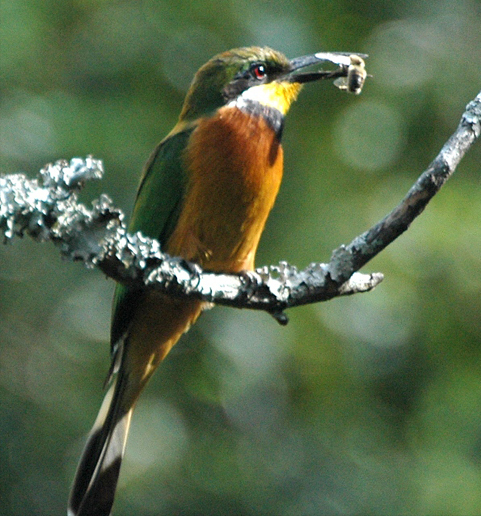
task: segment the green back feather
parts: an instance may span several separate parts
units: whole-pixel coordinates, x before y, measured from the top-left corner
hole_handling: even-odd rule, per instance
[[[131,234],[140,231],[143,235],[160,240],[161,245],[165,244],[175,228],[180,212],[187,179],[187,175],[184,164],[183,155],[193,128],[192,126],[184,130],[169,136],[158,145],[147,162],[139,187],[131,220],[128,229]],[[136,307],[141,291],[130,289],[117,283],[113,301],[113,313],[111,331],[111,343],[113,347],[120,340],[128,329]]]

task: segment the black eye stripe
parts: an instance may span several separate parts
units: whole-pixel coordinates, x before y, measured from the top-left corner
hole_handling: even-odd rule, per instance
[[[286,67],[270,63],[266,63],[265,61],[256,61],[249,64],[247,69],[245,68],[233,77],[232,81],[223,88],[222,93],[223,96],[226,101],[232,100],[251,87],[273,81],[279,76],[290,70]]]

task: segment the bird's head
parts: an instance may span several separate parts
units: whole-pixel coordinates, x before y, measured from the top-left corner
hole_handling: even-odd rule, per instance
[[[195,76],[184,103],[180,118],[184,122],[188,122],[204,116],[208,116],[219,108],[232,102],[253,101],[258,102],[267,107],[277,109],[282,115],[286,114],[291,104],[296,98],[304,82],[316,80],[324,76],[320,73],[299,73],[303,68],[320,62],[319,53],[289,60],[281,53],[266,47],[245,47],[224,52],[214,57],[199,69]]]

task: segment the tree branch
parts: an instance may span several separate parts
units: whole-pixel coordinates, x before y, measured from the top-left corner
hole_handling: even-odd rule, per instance
[[[127,233],[123,213],[114,207],[110,199],[104,194],[88,209],[78,202],[78,193],[86,181],[101,178],[103,173],[102,163],[88,156],[85,160],[77,158],[48,165],[41,171],[39,180],[30,180],[21,174],[0,177],[0,228],[7,243],[17,236],[28,235],[39,241],[51,241],[60,248],[62,255],[70,259],[83,262],[90,267],[97,267],[113,279],[137,288],[151,288],[176,296],[193,296],[206,301],[241,308],[264,310],[270,313],[282,324],[288,323],[283,310],[296,306],[328,300],[334,297],[369,291],[383,280],[382,273],[362,274],[356,272],[406,230],[453,173],[462,158],[480,135],[481,127],[481,92],[467,107],[455,132],[443,147],[438,155],[412,187],[398,206],[379,222],[347,245],[342,245],[335,250],[328,264],[314,263],[301,271],[285,262],[236,275],[211,273],[192,263],[162,253],[158,242],[139,234],[131,235]]]

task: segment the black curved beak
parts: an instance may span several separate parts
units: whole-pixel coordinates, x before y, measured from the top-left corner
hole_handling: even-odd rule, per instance
[[[291,82],[304,83],[324,79],[340,78],[348,76],[350,67],[352,67],[354,62],[364,70],[364,59],[369,56],[365,54],[358,54],[346,52],[320,52],[318,53],[295,58],[290,61],[291,69],[285,78]],[[334,70],[319,70],[311,72],[299,73],[297,72],[311,66],[326,62],[335,64],[339,67]]]

